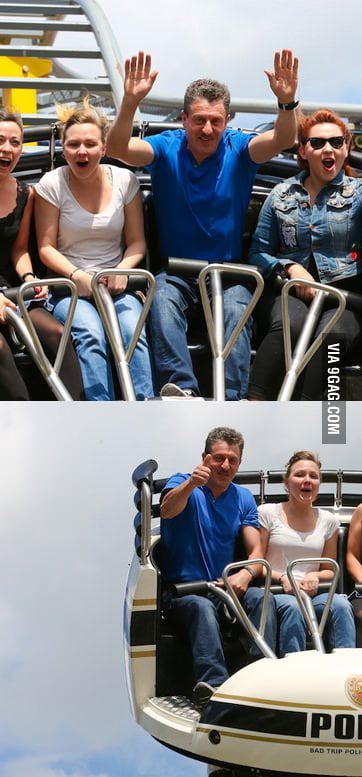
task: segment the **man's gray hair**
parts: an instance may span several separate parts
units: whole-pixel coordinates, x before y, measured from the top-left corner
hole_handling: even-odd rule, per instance
[[[210,453],[214,444],[218,442],[224,442],[229,445],[239,445],[240,457],[242,456],[244,445],[244,440],[242,434],[232,428],[226,427],[216,427],[210,431],[206,439],[205,446],[205,453]]]
[[[184,97],[184,102],[183,109],[187,115],[191,105],[195,100],[204,99],[211,103],[211,102],[222,101],[227,115],[229,114],[230,102],[231,99],[229,90],[227,86],[217,81],[210,79],[200,79],[192,82],[187,88]]]

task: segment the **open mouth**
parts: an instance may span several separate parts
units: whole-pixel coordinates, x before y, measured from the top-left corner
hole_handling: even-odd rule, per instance
[[[0,167],[7,168],[10,166],[11,162],[11,160],[10,159],[0,158]]]
[[[328,158],[322,160],[323,165],[326,170],[330,170],[334,167],[335,163],[334,159],[330,158]]]
[[[88,165],[88,161],[77,161],[76,165],[82,168],[86,167]]]

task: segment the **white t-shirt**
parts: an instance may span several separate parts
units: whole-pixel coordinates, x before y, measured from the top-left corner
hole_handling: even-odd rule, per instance
[[[259,520],[260,526],[269,532],[269,542],[266,554],[266,559],[270,564],[272,569],[282,574],[290,562],[299,558],[321,557],[325,543],[337,530],[340,524],[339,520],[329,511],[318,508],[313,508],[316,516],[316,524],[313,530],[305,532],[298,531],[287,526],[282,519],[283,503],[262,505],[258,509]],[[309,572],[318,570],[320,565],[311,563],[310,565],[294,566],[294,576],[300,580]]]
[[[48,202],[60,209],[59,224],[56,248],[76,266],[84,270],[108,268],[117,266],[121,260],[123,255],[122,236],[124,224],[124,206],[131,202],[139,189],[138,180],[132,172],[116,166],[104,165],[112,184],[112,198],[107,208],[99,213],[92,213],[84,209],[75,198],[69,187],[69,167],[63,166],[45,174],[35,186],[36,192]]]

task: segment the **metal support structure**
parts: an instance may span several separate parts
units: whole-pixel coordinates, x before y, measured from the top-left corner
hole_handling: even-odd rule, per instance
[[[25,345],[31,357],[58,401],[73,401],[72,397],[59,376],[67,343],[70,337],[72,321],[78,296],[76,287],[73,281],[63,278],[51,278],[51,284],[69,287],[71,297],[69,309],[58,348],[54,364],[49,361],[45,354],[34,326],[24,299],[26,292],[34,287],[34,281],[24,283],[18,290],[17,301],[22,317],[10,308],[6,308],[6,316],[8,324],[13,327],[21,343]],[[36,286],[48,286],[50,281],[36,279]]]
[[[123,97],[123,85],[124,71],[123,62],[115,36],[106,16],[96,1],[97,0],[77,0],[87,18],[91,24],[93,33],[101,52],[106,73],[109,80],[116,109],[120,107]]]
[[[238,622],[248,633],[252,640],[256,643],[264,657],[274,659],[278,658],[264,639],[264,633],[267,614],[270,598],[271,570],[269,563],[266,560],[260,559],[249,560],[234,562],[225,567],[222,574],[222,579],[226,590],[218,584],[218,581],[196,581],[177,583],[172,584],[173,596],[180,597],[191,594],[204,596],[211,593],[222,601],[226,605],[229,615],[233,621],[233,616]],[[266,571],[263,603],[260,623],[258,630],[251,622],[241,602],[236,595],[229,578],[230,573],[235,573],[241,571],[243,567],[247,567],[253,564],[265,567]]]
[[[152,494],[150,486],[147,481],[143,481],[141,485],[141,555],[140,559],[141,565],[145,565],[149,556],[151,545],[151,530],[152,508]]]
[[[47,80],[46,87],[48,90],[55,89],[63,90],[70,89],[80,90],[85,89],[91,92],[95,91],[110,92],[109,82],[98,79],[66,78],[56,78],[58,79],[49,78]],[[0,77],[0,87],[5,88],[32,89],[44,89],[44,79],[40,78],[16,78]],[[45,118],[43,113],[42,120]]]
[[[213,349],[213,391],[215,399],[225,399],[225,363],[222,355],[223,353],[225,333],[224,332],[224,309],[223,290],[221,274],[217,271],[210,273],[210,284],[212,315],[214,324],[215,344],[215,352]],[[199,283],[201,298],[203,302],[201,290],[202,281],[199,277]],[[206,322],[206,313],[204,312]]]
[[[263,279],[258,270],[250,266],[233,264],[216,264],[209,264],[200,271],[199,278],[200,293],[213,359],[213,397],[217,400],[225,400],[225,362],[260,297],[264,287]],[[221,274],[232,275],[234,280],[236,274],[240,279],[251,278],[255,281],[256,285],[254,292],[239,321],[229,338],[228,342],[224,345],[224,315],[223,294]],[[211,305],[206,281],[210,276],[211,296]]]
[[[275,99],[258,99],[233,97],[230,106],[230,113],[232,117],[237,113],[243,113],[261,115],[277,115]],[[362,104],[334,103],[332,104],[307,101],[303,102],[301,106],[304,113],[311,113],[317,110],[325,108],[336,112],[340,115],[350,120],[356,120],[361,121],[362,115]],[[180,96],[166,96],[157,94],[157,92],[152,92],[141,102],[145,113],[151,108],[156,114],[156,109],[159,114],[164,115],[174,110],[181,110],[183,103],[183,98]]]
[[[95,94],[111,92],[116,110],[120,107],[123,95],[123,83],[124,71],[123,62],[113,30],[100,5],[94,0],[81,0],[75,3],[63,2],[26,2],[14,0],[13,4],[0,3],[0,30],[4,44],[0,45],[0,54],[7,58],[8,68],[3,69],[0,79],[0,88],[11,89],[52,91],[67,89],[77,91],[87,90]],[[67,69],[56,57],[69,57],[76,58],[81,58],[102,59],[105,72],[99,78],[75,77],[76,73]],[[88,33],[93,34],[99,50],[79,50],[79,39],[72,50],[49,45],[53,43],[58,32],[65,31],[83,37]],[[49,68],[47,73],[22,71],[22,60],[27,66],[29,57],[39,64],[46,54],[53,63],[55,73],[62,77],[41,77],[49,74]],[[9,71],[14,56],[19,58],[20,73]],[[36,107],[32,117],[32,123],[37,120]],[[76,15],[81,17],[79,21],[68,20],[69,15],[73,20]],[[18,45],[21,38],[26,40],[25,46]],[[24,105],[23,113],[32,111]]]
[[[102,55],[100,51],[87,49],[88,50],[77,50],[77,52],[70,48],[57,48],[53,46],[19,45],[1,45],[1,55],[11,57],[34,57],[38,59],[47,58],[75,58],[75,52],[78,59],[101,59]]]
[[[339,565],[334,559],[326,558],[309,558],[297,559],[289,563],[287,569],[287,576],[297,600],[311,635],[315,649],[321,652],[325,652],[322,636],[331,607],[333,597],[337,587],[339,576]],[[329,588],[327,600],[324,608],[321,620],[319,624],[317,620],[311,597],[299,588],[293,572],[295,565],[308,565],[312,563],[316,564],[330,565],[333,571],[333,577]]]
[[[129,366],[152,302],[155,290],[155,280],[153,275],[144,269],[120,269],[116,268],[97,271],[92,278],[92,290],[97,308],[107,335],[114,359],[123,398],[129,401],[137,401]],[[121,331],[117,315],[112,297],[107,287],[102,280],[108,277],[121,275],[147,282],[148,287],[144,304],[131,341],[127,350],[125,350]]]
[[[321,345],[326,336],[330,332],[345,310],[346,304],[346,298],[342,290],[328,285],[302,279],[293,278],[288,280],[282,288],[281,297],[286,374],[278,397],[278,401],[289,401],[292,396],[298,377]],[[317,292],[311,304],[305,319],[303,327],[292,355],[288,298],[289,290],[297,285],[315,288]],[[335,312],[309,348],[308,346],[322,311],[324,302],[329,294],[337,298],[338,306]]]
[[[66,0],[48,0],[41,2],[34,0],[14,0],[14,3],[0,3],[0,27],[3,31],[3,37],[16,41],[15,45],[0,46],[0,52],[7,56],[26,56],[44,57],[43,47],[47,46],[46,56],[52,58],[70,56],[60,48],[49,45],[54,42],[57,32],[62,31],[92,32],[101,53],[107,78],[109,82],[116,109],[120,106],[123,95],[123,86],[124,68],[123,61],[113,29],[102,9],[95,0],[79,0],[75,3],[71,3]],[[276,116],[276,104],[274,99],[265,100],[234,97],[231,103],[231,114],[241,113]],[[142,102],[142,109],[146,112],[153,112],[162,115],[181,110],[183,102],[182,96],[168,96],[151,93]],[[339,103],[325,105],[312,102],[303,102],[302,108],[305,113],[310,113],[324,106],[334,110],[343,117],[360,122],[362,117],[362,105]],[[81,8],[89,23],[78,23],[63,21],[65,17],[79,14]],[[81,51],[77,44],[73,50],[73,60],[87,56],[87,51]],[[29,39],[29,46],[21,47],[18,43],[20,38]],[[56,78],[50,82],[48,87],[56,89]],[[61,17],[55,21],[50,18],[55,14]],[[91,59],[99,54],[88,52]],[[137,110],[136,120],[140,121],[140,114]],[[34,45],[35,40],[39,41],[39,46]]]

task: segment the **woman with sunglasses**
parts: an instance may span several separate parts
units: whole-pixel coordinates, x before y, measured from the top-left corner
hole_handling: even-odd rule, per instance
[[[298,129],[298,161],[302,171],[296,176],[277,185],[269,195],[261,211],[249,254],[250,263],[259,267],[266,279],[279,269],[286,277],[315,281],[362,293],[362,180],[347,175],[346,163],[351,144],[351,133],[340,117],[330,110],[320,110],[307,117],[301,117]],[[285,374],[281,306],[280,297],[276,298],[272,288],[266,289],[258,308],[256,317],[262,332],[266,334],[257,352],[252,371],[248,394],[249,399],[276,399]],[[358,342],[361,334],[362,317],[346,309],[332,331],[302,373],[293,398],[308,400],[321,398],[326,382],[323,378],[323,359],[328,342],[339,343],[339,353],[342,361]],[[311,301],[317,292],[313,287],[296,285],[294,295],[289,296],[292,347],[296,343]],[[315,337],[335,312],[335,302],[327,300],[315,332]]]

